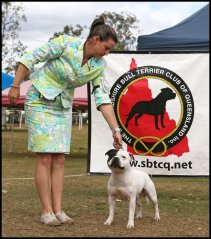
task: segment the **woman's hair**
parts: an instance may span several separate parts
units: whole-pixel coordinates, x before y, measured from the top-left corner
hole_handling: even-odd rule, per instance
[[[109,25],[105,24],[104,18],[101,16],[97,18],[93,21],[93,22],[91,26],[89,35],[87,39],[87,40],[94,36],[99,36],[101,41],[105,41],[111,38],[116,44],[118,41],[117,34],[113,27],[112,27]]]

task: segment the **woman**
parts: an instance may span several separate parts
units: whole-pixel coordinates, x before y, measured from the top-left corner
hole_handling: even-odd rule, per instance
[[[91,25],[89,36],[85,42],[77,38],[65,35],[61,35],[39,48],[27,53],[22,56],[14,81],[8,94],[11,104],[15,105],[19,96],[20,84],[22,80],[33,68],[34,65],[41,62],[45,62],[45,64],[30,75],[32,84],[27,93],[25,105],[26,122],[28,126],[28,149],[36,153],[37,157],[35,172],[35,183],[37,191],[42,207],[41,222],[46,225],[55,226],[64,223],[73,223],[73,220],[62,211],[62,197],[64,181],[64,168],[65,154],[69,154],[70,148],[70,138],[72,123],[72,107],[74,88],[92,81],[93,92],[95,97],[96,107],[101,112],[112,131],[112,136],[114,140],[113,145],[117,149],[121,148],[122,139],[108,93],[104,83],[104,76],[105,62],[102,57],[108,54],[113,48],[117,42],[117,37],[116,33],[112,27],[105,24],[103,18],[97,18]]]

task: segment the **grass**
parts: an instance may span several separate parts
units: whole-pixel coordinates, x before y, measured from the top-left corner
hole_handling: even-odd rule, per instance
[[[10,148],[11,132],[8,130],[2,130],[2,233],[2,237],[209,237],[209,180],[206,178],[184,178],[152,177],[157,190],[158,196],[161,221],[157,222],[153,221],[153,208],[143,200],[143,220],[135,220],[135,228],[131,229],[126,229],[128,214],[128,204],[125,202],[117,202],[115,213],[114,225],[108,226],[102,225],[108,215],[107,188],[107,183],[110,176],[90,176],[86,175],[87,165],[87,126],[84,126],[82,130],[78,130],[77,126],[73,126],[71,153],[66,157],[65,168],[65,181],[63,199],[63,208],[75,221],[74,225],[65,225],[53,228],[42,225],[39,220],[41,211],[39,201],[34,184],[34,175],[35,155],[27,150],[27,132],[25,128],[19,129],[15,129],[14,136],[13,153],[9,152]]]

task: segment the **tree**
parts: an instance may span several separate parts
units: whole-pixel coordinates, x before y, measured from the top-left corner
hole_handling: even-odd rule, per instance
[[[101,16],[105,19],[105,23],[112,26],[116,31],[118,35],[118,43],[115,47],[114,50],[136,50],[136,45],[135,47],[136,39],[135,35],[138,35],[140,31],[139,28],[139,21],[135,15],[133,13],[125,11],[121,11],[120,14],[113,12],[106,12],[106,11],[101,14],[96,16],[97,17]],[[74,27],[71,25],[66,25],[63,30],[62,32],[54,33],[53,37],[48,40],[50,40],[53,38],[57,37],[62,34],[65,34],[78,37],[82,36],[84,34],[84,30],[88,28],[87,27],[86,25],[82,27],[82,26],[78,24]]]
[[[54,38],[59,36],[60,35],[64,34],[77,37],[81,36],[83,32],[87,27],[86,26],[82,27],[81,25],[77,24],[75,27],[71,25],[67,26],[69,25],[64,26],[64,28],[62,32],[55,32],[52,38],[48,39],[50,40]]]
[[[99,15],[104,18],[106,24],[111,25],[116,31],[118,35],[118,38],[119,42],[114,49],[115,50],[136,50],[136,46],[134,45],[136,42],[136,37],[133,35],[137,35],[140,32],[139,27],[139,21],[136,16],[132,13],[127,11],[121,11],[120,14],[113,12],[106,12],[106,11]]]
[[[26,48],[18,39],[18,32],[21,31],[20,23],[21,21],[26,22],[27,20],[26,16],[21,12],[23,12],[23,8],[21,4],[17,5],[16,2],[2,2],[2,65],[5,71],[9,73],[15,71],[17,67],[17,65],[16,58],[21,56]]]

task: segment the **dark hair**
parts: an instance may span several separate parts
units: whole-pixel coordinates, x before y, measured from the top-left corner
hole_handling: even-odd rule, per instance
[[[116,44],[118,41],[117,34],[113,27],[112,27],[109,25],[105,24],[104,18],[101,16],[97,18],[96,18],[93,22],[91,26],[89,35],[88,36],[87,40],[94,36],[99,36],[101,41],[105,41],[111,38]]]

